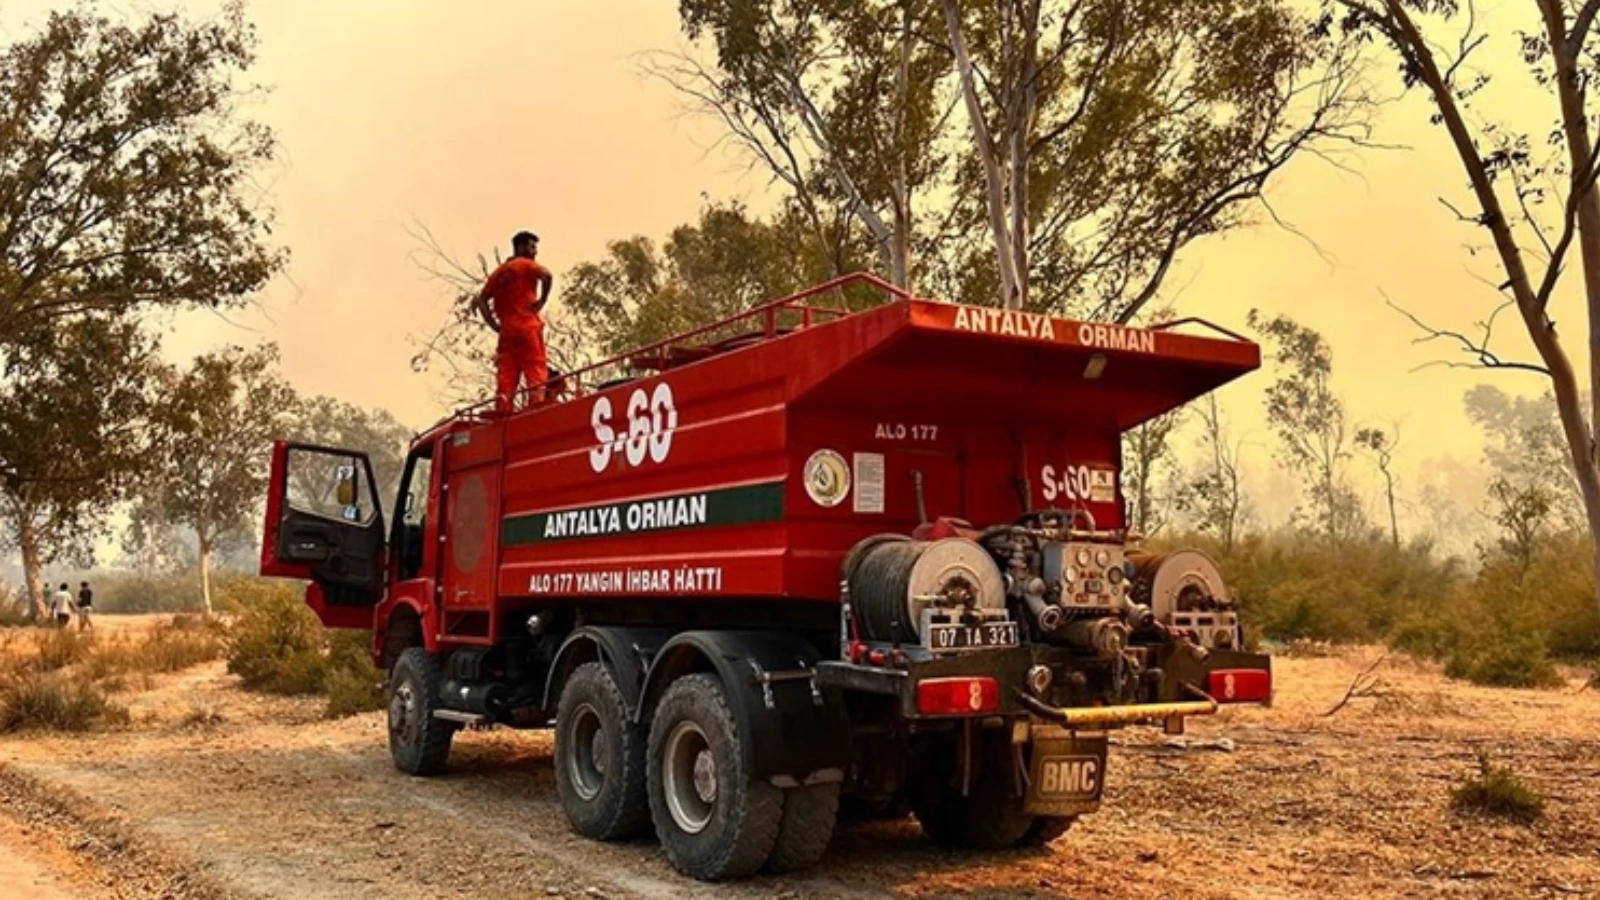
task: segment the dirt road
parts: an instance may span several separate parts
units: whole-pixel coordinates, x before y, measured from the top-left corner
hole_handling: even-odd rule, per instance
[[[379,714],[322,722],[316,703],[244,695],[218,663],[158,680],[154,690],[129,696],[134,726],[95,737],[0,739],[1,847],[24,846],[33,869],[0,869],[0,896],[53,900],[49,879],[78,887],[72,897],[314,898],[709,897],[1377,897],[1600,897],[1600,693],[1496,691],[1457,685],[1407,661],[1380,666],[1380,696],[1357,699],[1331,719],[1322,716],[1379,652],[1365,649],[1330,658],[1280,660],[1275,708],[1237,711],[1192,726],[1182,748],[1145,729],[1118,735],[1105,807],[1046,850],[972,856],[940,853],[907,821],[840,828],[825,863],[806,875],[707,887],[678,877],[651,842],[599,846],[569,834],[555,798],[549,734],[471,733],[460,736],[446,777],[410,780],[390,768]],[[1472,767],[1479,747],[1510,763],[1551,798],[1545,818],[1530,829],[1460,817],[1448,811],[1448,792]],[[10,880],[41,884],[34,895],[13,893]]]

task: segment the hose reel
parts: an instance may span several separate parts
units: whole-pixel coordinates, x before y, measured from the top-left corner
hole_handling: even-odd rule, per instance
[[[948,538],[935,541],[918,541],[895,534],[870,538],[858,544],[846,558],[843,577],[848,586],[854,615],[863,639],[878,641],[902,640],[912,642],[920,640],[920,626],[923,611],[931,606],[958,607],[1004,611],[1005,603],[1004,583],[998,567],[986,549],[965,538]]]

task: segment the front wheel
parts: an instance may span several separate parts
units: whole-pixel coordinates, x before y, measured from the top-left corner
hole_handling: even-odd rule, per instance
[[[410,647],[403,651],[394,663],[389,681],[388,727],[391,755],[397,769],[410,775],[429,776],[443,771],[457,725],[434,717],[435,711],[441,708],[440,700],[443,678],[438,659],[421,647]]]
[[[650,809],[657,835],[672,865],[683,874],[708,882],[754,875],[766,863],[777,841],[784,811],[783,792],[768,783],[750,778],[746,771],[740,733],[721,681],[712,674],[693,674],[676,680],[665,692],[654,714],[648,744],[647,768]]]

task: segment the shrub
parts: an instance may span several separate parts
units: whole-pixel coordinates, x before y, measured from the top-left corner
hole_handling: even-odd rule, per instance
[[[1531,632],[1518,635],[1491,635],[1473,642],[1457,645],[1446,658],[1445,673],[1447,677],[1465,680],[1478,685],[1498,687],[1525,688],[1553,687],[1563,684],[1563,680],[1549,657],[1543,640]]]
[[[52,629],[42,633],[36,642],[37,652],[32,664],[35,669],[42,672],[56,671],[81,662],[90,654],[91,642],[73,629]]]
[[[228,671],[238,675],[246,688],[276,694],[311,694],[322,690],[328,669],[325,630],[296,594],[279,591],[264,593],[244,606],[229,630],[227,640]]]
[[[325,690],[328,700],[325,712],[327,719],[339,718],[384,708],[384,698],[380,687],[381,675],[367,662],[365,672],[348,668],[332,668],[327,675]]]
[[[20,672],[0,683],[0,733],[28,729],[79,732],[128,723],[128,710],[109,699],[103,689],[86,676],[50,671],[46,672]]]
[[[199,617],[175,616],[171,622],[157,625],[146,635],[138,649],[139,657],[135,667],[143,671],[165,673],[183,670],[219,658],[225,648],[219,629],[205,624]]]
[[[1419,617],[1431,620],[1438,616],[1440,601],[1463,581],[1461,566],[1455,560],[1438,560],[1426,542],[1397,547],[1383,535],[1366,535],[1335,543],[1313,534],[1286,529],[1243,538],[1227,553],[1213,537],[1191,533],[1159,542],[1166,547],[1192,546],[1208,552],[1217,562],[1249,631],[1277,641],[1371,642],[1384,640],[1403,622]]]
[[[261,692],[291,695],[326,694],[326,716],[336,718],[382,708],[382,694],[378,688],[383,676],[370,662],[370,631],[326,630],[292,587],[263,580],[239,580],[230,592],[229,602],[239,611],[227,634],[228,671],[238,674],[244,687]]]
[[[1480,750],[1478,756],[1478,772],[1452,791],[1451,807],[1458,812],[1475,814],[1527,824],[1535,821],[1543,814],[1545,798],[1528,785],[1508,767],[1494,764],[1487,753]]]

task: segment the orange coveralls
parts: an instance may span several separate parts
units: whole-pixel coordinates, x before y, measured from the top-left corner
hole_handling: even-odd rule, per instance
[[[509,413],[520,381],[530,389],[530,406],[544,401],[548,364],[542,319],[534,309],[540,279],[549,275],[548,270],[533,259],[514,257],[501,264],[490,277],[486,292],[493,300],[493,307],[500,326],[496,360],[497,372],[496,410]]]

